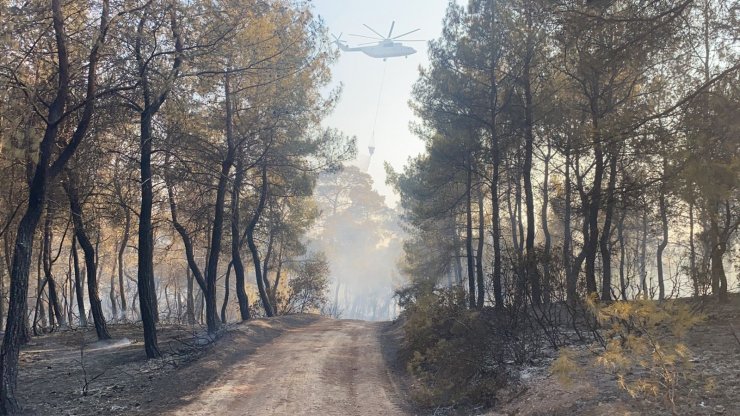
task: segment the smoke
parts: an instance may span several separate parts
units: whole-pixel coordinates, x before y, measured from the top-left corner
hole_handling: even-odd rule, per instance
[[[315,196],[323,215],[311,236],[310,248],[325,252],[330,265],[332,288],[330,298],[342,318],[373,320],[388,320],[395,317],[397,310],[393,290],[400,285],[401,280],[397,265],[402,249],[403,233],[399,225],[399,213],[385,204],[385,199],[372,188],[372,180],[362,167],[350,166],[335,174],[320,177]],[[370,161],[368,157],[360,162]]]
[[[371,160],[371,156],[366,154],[360,154],[357,158],[356,163],[361,172],[366,173],[367,173],[370,165]]]

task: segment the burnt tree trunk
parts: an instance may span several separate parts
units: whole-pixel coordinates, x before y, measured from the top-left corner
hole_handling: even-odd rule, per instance
[[[542,228],[545,241],[544,248],[543,275],[542,283],[543,289],[543,302],[550,304],[552,295],[552,280],[550,268],[551,260],[551,235],[549,230],[548,219],[549,193],[549,167],[552,154],[552,148],[549,137],[547,140],[547,153],[544,160],[543,187],[542,192],[542,199],[541,216]]]
[[[77,250],[77,237],[73,235],[71,251],[73,259],[74,281],[74,285],[79,317],[79,324],[82,328],[87,326],[87,322],[82,284],[83,277],[80,270],[79,261],[79,256]]]
[[[131,215],[128,208],[124,206],[125,216],[125,224],[121,244],[117,253],[118,271],[118,280],[120,300],[121,310],[121,318],[126,319],[127,304],[124,285],[124,256],[130,236]]]
[[[627,301],[627,285],[625,273],[626,252],[624,232],[624,226],[627,210],[624,206],[617,225],[617,230],[620,254],[619,271],[619,278],[621,297],[622,301]]]
[[[151,158],[152,154],[152,116],[151,111],[141,112],[140,129],[140,148],[141,158],[140,162],[141,194],[138,239],[138,270],[137,285],[141,317],[143,323],[145,351],[148,358],[157,358],[161,356],[158,346],[156,330],[157,314],[158,314],[154,287],[153,252],[153,236],[152,213],[153,198]]]
[[[207,290],[205,279],[195,259],[194,248],[190,236],[178,219],[177,206],[172,185],[168,176],[169,175],[165,175],[165,181],[173,226],[181,237],[185,250],[186,258],[188,265],[188,275],[190,291],[192,293],[192,279],[194,278],[200,288],[202,293],[205,294]]]
[[[262,275],[261,264],[259,253],[254,240],[254,232],[257,224],[264,209],[267,197],[268,189],[268,179],[266,162],[261,168],[262,172],[261,176],[262,184],[260,191],[260,198],[255,213],[246,230],[246,237],[248,246],[252,256],[255,273],[260,299],[266,314],[269,318],[275,315],[271,305],[267,294]]]
[[[640,245],[641,245],[639,262],[640,280],[640,287],[645,299],[652,297],[649,291],[647,283],[647,243],[648,225],[647,210],[643,209],[642,221],[641,240]]]
[[[664,300],[665,298],[664,269],[663,271],[663,253],[668,243],[668,238],[669,236],[666,200],[665,188],[663,184],[661,184],[659,192],[659,212],[661,223],[662,238],[657,248],[656,256],[657,274],[659,294],[658,295],[659,300]]]
[[[19,223],[16,235],[11,270],[10,298],[3,342],[0,348],[0,414],[15,414],[20,412],[20,407],[17,401],[16,394],[20,345],[27,339],[27,298],[33,239],[45,203],[48,177],[58,174],[72,155],[86,134],[92,117],[97,86],[96,73],[99,47],[104,41],[108,20],[108,1],[104,0],[102,5],[99,31],[88,58],[87,87],[83,110],[71,139],[63,149],[58,158],[52,162],[52,154],[60,126],[64,119],[70,84],[69,59],[61,0],[51,0],[52,25],[55,38],[58,76],[55,97],[48,106],[44,136],[39,144],[37,162],[30,182],[26,210]]]
[[[467,168],[466,185],[466,198],[465,202],[466,216],[466,237],[465,241],[467,262],[468,282],[468,291],[469,307],[473,310],[476,306],[476,294],[475,271],[475,261],[472,242],[473,238],[472,209],[472,169],[469,164]]]
[[[44,291],[46,284],[46,280],[42,279],[42,265],[43,251],[39,251],[37,255],[37,269],[36,273],[37,281],[37,293],[32,322],[32,330],[34,335],[36,336],[40,335],[38,331],[37,326],[39,319],[39,314],[41,317],[41,323],[42,331],[46,329],[49,325],[48,319],[51,318],[51,326],[53,326],[54,318],[52,314],[47,317],[43,299]]]
[[[141,108],[139,124],[140,130],[140,181],[141,193],[138,236],[138,268],[137,285],[141,318],[143,323],[145,352],[148,358],[157,358],[161,356],[158,345],[156,330],[156,324],[158,320],[158,313],[153,262],[153,251],[154,247],[152,217],[153,193],[153,178],[151,162],[153,146],[152,122],[155,115],[166,100],[179,73],[183,60],[183,45],[175,7],[169,9],[170,17],[170,27],[175,51],[171,69],[161,91],[153,93],[149,79],[149,61],[142,52],[141,47],[145,23],[150,16],[145,12],[139,22],[134,52],[136,57],[140,81],[143,93],[143,107]]]
[[[727,244],[723,241],[720,230],[718,217],[716,211],[710,214],[710,234],[711,248],[710,252],[711,268],[710,272],[711,278],[712,293],[722,302],[727,301],[727,281],[723,262],[723,258],[727,249]]]
[[[186,312],[187,322],[190,326],[195,324],[195,314],[194,295],[193,291],[194,287],[193,283],[194,281],[193,277],[189,268],[186,268],[187,289],[186,298]]]
[[[458,286],[462,286],[462,275],[463,275],[460,249],[461,247],[460,238],[458,233],[456,220],[452,216],[452,236],[454,247],[454,262],[453,264],[455,276],[455,282]]]
[[[541,282],[538,269],[535,248],[535,213],[532,180],[532,166],[534,139],[533,128],[534,124],[533,113],[533,105],[530,76],[530,61],[533,53],[531,40],[528,36],[526,55],[522,75],[522,80],[524,96],[524,113],[525,117],[524,136],[525,147],[524,151],[523,176],[527,221],[525,250],[526,256],[526,263],[525,267],[527,279],[530,285],[532,302],[539,305],[542,301],[542,295]],[[527,20],[530,25],[531,19],[527,12]]]
[[[563,234],[562,260],[566,279],[566,300],[571,305],[575,305],[577,298],[577,274],[573,267],[572,254],[571,210],[572,184],[570,175],[571,171],[570,136],[568,136],[565,151],[564,197]]]
[[[485,300],[485,282],[483,266],[483,255],[485,235],[484,204],[484,197],[482,187],[479,187],[478,191],[478,243],[476,253],[476,265],[477,287],[478,291],[476,307],[483,308]]]
[[[47,201],[47,208],[44,229],[44,235],[42,252],[43,262],[44,277],[47,281],[48,287],[50,315],[53,311],[53,316],[59,326],[66,326],[65,318],[60,305],[57,290],[57,285],[52,273],[52,257],[51,253],[52,235],[52,226],[53,214],[49,203]]]
[[[86,232],[82,215],[82,210],[77,191],[71,183],[66,183],[65,187],[69,200],[72,217],[75,230],[75,234],[84,254],[86,270],[87,280],[88,297],[97,336],[100,341],[112,338],[108,332],[98,291],[96,252]]]
[[[231,254],[235,277],[236,294],[239,306],[241,320],[246,321],[250,319],[249,304],[248,298],[245,287],[245,273],[240,250],[241,246],[240,235],[240,208],[239,206],[240,194],[244,173],[241,160],[237,160],[236,169],[231,199]]]
[[[206,319],[208,330],[211,334],[218,330],[219,324],[217,317],[216,302],[216,284],[218,268],[218,264],[221,248],[223,230],[225,199],[230,169],[233,163],[233,152],[229,151],[230,155],[222,163],[221,170],[217,187],[217,192],[214,210],[214,218],[211,231],[211,242],[205,276],[206,286],[205,297],[206,295]]]
[[[698,276],[696,262],[696,250],[694,238],[695,238],[694,223],[695,222],[694,215],[694,210],[693,189],[692,194],[689,204],[689,237],[690,259],[690,274],[693,285],[694,293],[694,297],[698,298],[700,295],[699,281]]]
[[[226,325],[227,319],[226,314],[227,310],[230,292],[229,284],[232,267],[231,261],[228,266],[224,281],[225,281],[224,286],[224,296],[222,305],[221,310],[221,323]]]
[[[611,236],[613,216],[615,211],[616,199],[615,193],[617,174],[618,150],[613,148],[609,160],[609,175],[606,198],[606,207],[604,215],[604,224],[599,243],[602,263],[602,289],[601,300],[606,301],[611,301],[612,274],[611,267]]]
[[[601,206],[602,186],[604,171],[604,159],[599,120],[600,111],[598,102],[599,96],[598,91],[593,91],[590,101],[590,107],[592,118],[592,122],[594,154],[594,171],[592,188],[591,188],[586,221],[588,222],[589,231],[588,237],[584,243],[586,267],[586,290],[589,295],[598,293],[596,278],[596,260],[599,242],[599,215]],[[593,83],[598,86],[598,81]]]
[[[112,318],[114,322],[118,319],[117,297],[115,290],[116,284],[116,280],[117,262],[113,262],[110,278],[110,282],[109,297],[111,304],[112,314]],[[118,250],[118,241],[116,241],[114,245],[117,252]]]

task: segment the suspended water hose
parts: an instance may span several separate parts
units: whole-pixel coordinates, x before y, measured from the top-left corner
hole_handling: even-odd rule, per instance
[[[378,97],[376,108],[376,112],[372,129],[372,133],[370,142],[368,148],[370,156],[371,158],[374,153],[375,149],[375,131],[377,123],[382,96],[387,65],[384,61],[380,87]]]

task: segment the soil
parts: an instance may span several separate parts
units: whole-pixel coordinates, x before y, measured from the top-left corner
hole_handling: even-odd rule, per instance
[[[141,327],[129,324],[109,326],[114,339],[105,343],[96,342],[93,330],[68,330],[34,338],[22,351],[18,393],[27,415],[251,415],[373,415],[444,414],[443,409],[420,411],[407,400],[411,382],[398,355],[403,336],[403,322],[383,323],[332,319],[314,315],[297,315],[254,320],[244,324],[226,326],[216,337],[209,337],[201,327],[161,325],[159,331],[160,347],[165,354],[161,359],[147,360],[144,354]],[[520,378],[506,398],[503,391],[498,406],[490,411],[468,410],[463,414],[510,415],[672,415],[672,408],[660,397],[632,398],[618,387],[614,376],[594,365],[594,356],[584,345],[577,359],[582,368],[579,376],[565,383],[551,373],[550,366],[555,354],[517,369]],[[735,296],[729,305],[707,305],[707,320],[689,332],[687,342],[693,353],[692,377],[679,385],[676,414],[697,415],[740,415],[740,296]]]
[[[22,351],[19,390],[26,415],[121,415],[125,414],[168,415],[315,415],[406,415],[384,358],[388,351],[382,344],[384,323],[329,319],[314,315],[297,315],[254,320],[245,324],[228,326],[214,340],[200,329],[162,325],[158,333],[160,346],[165,355],[163,359],[145,360],[140,327],[133,325],[110,325],[114,340],[103,343],[95,342],[94,331],[63,331],[36,338]]]
[[[182,405],[165,414],[181,416],[196,415],[241,415],[248,414],[271,415],[323,415],[327,416],[362,415],[397,415],[404,414],[396,403],[398,399],[393,388],[382,356],[380,334],[383,323],[328,319],[322,318],[306,326],[287,330],[285,334],[257,351],[247,360],[237,362],[201,392],[181,398]]]
[[[581,371],[577,377],[564,382],[550,372],[549,364],[554,357],[542,361],[542,365],[529,367],[520,372],[524,389],[500,406],[485,415],[491,416],[510,415],[533,416],[581,415],[590,416],[633,415],[666,416],[675,414],[682,415],[740,415],[740,311],[740,296],[732,295],[729,303],[720,305],[711,300],[704,308],[707,320],[693,328],[687,335],[686,342],[692,354],[692,366],[686,373],[687,378],[679,382],[674,407],[662,397],[641,397],[633,398],[618,388],[616,377],[594,363],[596,357],[583,345],[577,358]]]
[[[161,359],[147,360],[143,348],[142,326],[130,324],[108,325],[113,340],[97,343],[94,329],[60,331],[35,338],[21,351],[18,391],[24,415],[98,415],[159,414],[164,410],[184,403],[183,398],[200,390],[241,361],[247,359],[260,347],[268,344],[291,329],[309,325],[322,318],[312,315],[282,316],[271,320],[259,319],[246,324],[228,325],[215,336],[209,336],[203,328],[162,324],[158,326],[159,346],[164,355]],[[85,379],[89,383],[85,390]]]

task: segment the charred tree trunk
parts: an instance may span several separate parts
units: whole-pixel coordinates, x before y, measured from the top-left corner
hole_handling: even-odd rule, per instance
[[[186,268],[187,289],[186,298],[186,312],[187,322],[190,326],[195,324],[195,314],[194,295],[193,291],[194,287],[193,282],[194,280],[189,268]]]
[[[249,305],[248,298],[245,287],[245,272],[240,250],[241,246],[240,235],[240,209],[239,205],[240,195],[244,172],[240,158],[237,162],[234,182],[232,191],[231,208],[231,254],[235,277],[236,294],[239,306],[241,320],[246,321],[250,319]]]
[[[67,286],[68,290],[67,297],[67,302],[65,302],[65,307],[67,315],[67,321],[71,326],[74,319],[72,303],[75,296],[75,285],[74,281],[75,277],[73,273],[72,258],[72,254],[70,249],[68,261]],[[74,233],[72,233],[72,237],[74,240]]]
[[[478,244],[476,252],[476,270],[477,280],[478,296],[476,305],[479,309],[483,308],[485,301],[485,282],[483,266],[483,255],[485,235],[484,204],[484,196],[482,187],[479,187],[478,191]]]
[[[233,163],[233,152],[230,150],[230,155],[222,162],[220,175],[217,187],[217,192],[214,210],[214,218],[211,230],[212,234],[207,266],[205,275],[206,285],[206,319],[208,330],[211,334],[218,330],[219,324],[217,317],[216,302],[216,284],[218,269],[218,265],[221,249],[223,229],[225,200],[230,169]]]
[[[43,261],[44,276],[47,281],[49,294],[49,300],[50,316],[54,317],[59,326],[66,326],[65,318],[60,305],[58,297],[56,281],[53,277],[52,270],[52,257],[51,253],[52,235],[52,221],[53,215],[49,204],[47,202],[47,209],[44,230],[44,237],[42,253]]]
[[[627,301],[627,284],[625,274],[626,253],[624,233],[624,225],[627,211],[626,207],[623,207],[617,227],[619,246],[620,252],[619,275],[621,298],[623,301]]]
[[[472,242],[473,238],[472,231],[473,227],[472,220],[472,168],[468,165],[466,185],[466,238],[465,242],[466,246],[467,265],[468,277],[468,289],[469,307],[473,310],[476,306],[476,300],[475,265],[475,261]]]
[[[173,226],[182,239],[188,265],[187,276],[189,280],[189,291],[192,297],[193,277],[199,286],[204,295],[207,290],[207,285],[200,268],[195,259],[194,248],[190,236],[178,219],[177,206],[172,185],[169,177],[165,174],[165,181]],[[214,304],[213,309],[217,307]]]
[[[663,253],[668,243],[668,222],[666,201],[665,188],[663,184],[661,184],[659,194],[659,213],[661,220],[662,239],[658,246],[656,254],[657,275],[659,294],[659,300],[665,300],[665,290],[663,264]]]
[[[722,302],[727,301],[727,281],[723,262],[723,258],[728,246],[721,238],[719,223],[716,212],[710,214],[710,233],[711,249],[710,253],[711,267],[711,277],[712,293]]]
[[[44,136],[39,145],[38,158],[28,192],[28,203],[17,229],[13,253],[8,311],[3,342],[0,348],[0,414],[20,414],[20,407],[17,401],[16,394],[20,346],[24,341],[24,323],[26,319],[29,279],[32,258],[33,238],[43,210],[46,198],[48,169],[54,144],[65,110],[69,86],[69,67],[62,5],[60,0],[51,0],[52,22],[56,39],[58,62],[58,82],[56,94],[48,109],[47,123]]]
[[[609,178],[607,187],[606,204],[604,225],[599,243],[602,263],[602,289],[601,300],[608,301],[612,299],[611,294],[612,282],[611,259],[611,239],[612,223],[616,202],[616,198],[615,193],[617,174],[618,150],[613,148],[610,155],[609,162]]]
[[[88,296],[93,319],[98,339],[103,340],[112,338],[108,332],[98,292],[96,255],[95,250],[86,232],[82,216],[82,210],[77,191],[71,183],[65,183],[65,189],[69,199],[71,212],[76,236],[84,253],[86,269]]]
[[[569,136],[566,143],[565,154],[564,197],[563,234],[563,243],[562,258],[566,279],[566,296],[567,302],[571,305],[575,305],[577,298],[577,274],[573,266],[572,255],[571,206],[572,184],[570,175],[571,159],[570,151],[571,145]]]
[[[526,274],[531,290],[532,303],[539,305],[542,301],[542,291],[535,250],[535,213],[532,180],[532,166],[534,139],[533,128],[534,123],[533,116],[533,107],[530,76],[530,61],[533,54],[531,41],[528,37],[527,49],[522,76],[522,80],[524,96],[524,111],[525,115],[524,138],[525,146],[524,153],[523,174],[527,222],[525,251],[526,249]],[[531,18],[527,12],[528,27],[531,24]]]
[[[4,264],[5,256],[0,256],[0,323],[1,326],[5,317],[5,293],[6,265]],[[0,326],[0,330],[3,328]]]
[[[82,327],[86,327],[87,323],[82,284],[83,277],[82,276],[79,265],[79,258],[77,250],[77,237],[73,235],[71,251],[72,251],[74,275],[74,283],[77,306],[78,306],[79,324]]]
[[[452,231],[452,235],[454,247],[454,256],[453,263],[455,275],[455,281],[458,286],[462,286],[463,275],[460,249],[461,249],[460,237],[458,233],[456,221],[453,216],[452,220],[453,226]]]
[[[39,319],[39,314],[41,317],[41,322],[42,332],[46,330],[49,326],[49,317],[51,320],[51,326],[53,326],[53,314],[47,317],[43,300],[45,287],[47,282],[42,277],[42,266],[43,251],[39,251],[37,255],[37,269],[36,273],[37,281],[37,293],[32,322],[32,330],[34,335],[36,336],[40,335],[38,331],[37,326]]]
[[[491,197],[492,203],[491,222],[494,258],[492,275],[495,309],[502,310],[504,305],[503,292],[501,258],[501,228],[500,213],[499,186],[500,180],[499,176],[501,161],[501,156],[499,140],[497,128],[497,117],[499,109],[498,102],[498,77],[497,73],[498,67],[497,59],[493,61],[489,71],[490,90],[488,96],[488,101],[490,112],[490,118],[488,128],[490,134],[491,144],[492,175],[491,186]],[[492,35],[498,32],[495,15],[490,21]]]
[[[520,253],[518,253],[519,241],[517,230],[517,222],[518,222],[516,210],[516,201],[515,203],[516,193],[514,190],[515,184],[514,174],[511,174],[508,185],[506,201],[507,199],[507,204],[512,242],[511,250],[513,251],[513,255],[515,262],[518,262],[520,258]],[[511,166],[509,167],[512,169],[515,167]]]
[[[551,255],[551,236],[548,223],[549,191],[549,166],[552,155],[552,146],[548,137],[547,144],[547,153],[544,160],[543,187],[542,194],[542,201],[541,216],[542,228],[545,241],[544,246],[543,279],[542,285],[543,287],[543,301],[548,304],[551,302],[552,292],[552,281],[550,269]]]
[[[115,290],[116,284],[116,280],[117,262],[113,262],[110,278],[110,284],[109,297],[111,304],[112,321],[113,319],[114,323],[118,318],[117,298]],[[116,240],[114,246],[118,252],[118,242]]]
[[[517,161],[515,188],[515,200],[516,220],[516,226],[518,234],[517,242],[518,240],[517,254],[519,258],[520,269],[524,265],[525,257],[525,235],[523,218],[522,189],[522,173],[520,167],[520,161]],[[522,279],[522,283],[526,283],[526,273],[519,273]],[[519,154],[517,158],[521,157]]]
[[[651,297],[647,284],[647,239],[648,227],[647,210],[644,208],[642,218],[641,245],[639,266],[640,274],[640,285],[643,295],[646,299]]]
[[[131,214],[128,208],[124,208],[125,212],[125,223],[124,230],[120,247],[119,247],[117,260],[118,264],[118,280],[121,308],[121,317],[126,320],[126,315],[127,305],[124,284],[124,256],[130,236]]]
[[[696,251],[694,239],[695,234],[694,231],[694,209],[693,190],[691,190],[692,196],[689,202],[689,232],[690,264],[690,276],[692,281],[694,292],[694,297],[698,298],[700,295],[699,281],[698,276],[696,262]]]
[[[276,309],[276,314],[278,313],[277,309],[279,305],[278,304],[277,291],[278,293],[279,285],[281,280],[283,264],[283,247],[282,244],[278,253],[277,268],[276,272],[275,279],[273,286],[269,293],[273,307]]]
[[[153,194],[153,179],[151,162],[153,146],[152,124],[153,118],[167,98],[174,82],[177,78],[183,61],[183,45],[175,7],[169,9],[170,17],[170,25],[175,51],[171,69],[164,87],[158,94],[153,93],[149,80],[149,61],[142,52],[141,47],[144,34],[144,27],[148,16],[145,12],[139,21],[134,53],[137,62],[144,103],[140,113],[140,167],[141,202],[139,216],[138,243],[138,266],[137,287],[139,294],[140,315],[143,323],[145,352],[148,358],[157,358],[161,356],[158,346],[156,327],[158,316],[153,259],[153,233],[152,216]]]
[[[224,287],[224,296],[222,305],[221,310],[221,323],[226,325],[227,319],[226,315],[230,292],[229,294],[230,289],[229,286],[230,276],[232,268],[232,263],[229,263],[225,277],[224,282],[225,280]]]
[[[154,284],[153,249],[154,244],[153,239],[152,211],[153,199],[151,158],[152,154],[152,110],[141,112],[140,127],[140,176],[141,198],[138,237],[138,267],[137,286],[139,297],[140,313],[143,324],[145,351],[148,358],[157,358],[161,356],[158,346],[156,326],[158,312]]]
[[[604,171],[604,158],[600,132],[599,118],[600,112],[598,101],[599,92],[594,90],[590,101],[592,120],[594,155],[595,162],[594,169],[593,183],[590,193],[590,199],[588,208],[587,219],[589,230],[588,239],[584,242],[586,267],[586,288],[589,295],[598,293],[596,278],[596,260],[599,242],[599,216],[601,205],[602,186]],[[593,84],[598,86],[598,79]]]
[[[276,307],[272,293],[271,285],[269,281],[268,274],[269,269],[272,258],[274,247],[274,228],[270,228],[269,234],[266,253],[264,258],[262,272],[264,284],[267,295],[270,300],[271,305],[273,305],[273,309],[277,308]],[[274,310],[275,314],[277,312]]]
[[[265,312],[268,317],[273,317],[274,313],[267,294],[262,274],[260,256],[254,240],[254,233],[257,224],[264,209],[267,197],[268,185],[267,166],[265,162],[261,168],[262,174],[261,173],[262,185],[260,191],[260,197],[256,211],[246,230],[246,237],[248,246],[252,256],[255,273],[260,299],[263,305]]]

